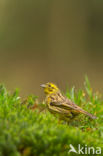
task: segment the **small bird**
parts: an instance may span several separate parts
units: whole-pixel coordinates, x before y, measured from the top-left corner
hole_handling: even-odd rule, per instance
[[[44,88],[44,93],[46,94],[46,98],[45,101],[47,105],[48,110],[52,113],[54,114],[58,114],[60,118],[60,119],[69,121],[73,119],[78,115],[81,113],[86,115],[93,119],[96,119],[96,116],[93,115],[84,110],[78,106],[73,102],[69,99],[63,95],[62,94],[60,90],[55,84],[51,83],[47,82],[49,83],[43,84],[42,83],[41,87]]]

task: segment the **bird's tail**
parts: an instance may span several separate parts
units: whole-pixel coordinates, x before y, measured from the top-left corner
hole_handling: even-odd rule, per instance
[[[88,116],[93,119],[94,119],[98,118],[96,116],[91,114],[84,110],[80,110],[80,112]]]

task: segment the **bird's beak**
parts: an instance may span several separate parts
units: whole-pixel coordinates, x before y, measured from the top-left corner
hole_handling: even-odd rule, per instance
[[[40,85],[42,88],[45,88],[46,86],[47,85],[44,84]]]

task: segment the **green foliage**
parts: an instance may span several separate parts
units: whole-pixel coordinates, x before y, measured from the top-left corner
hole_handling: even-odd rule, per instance
[[[89,112],[94,114],[98,117],[96,120],[92,120],[89,118],[83,115],[78,116],[73,122],[69,123],[61,122],[55,117],[47,111],[40,111],[42,104],[36,104],[37,97],[33,96],[29,96],[26,101],[27,102],[23,101],[19,96],[18,89],[12,94],[8,93],[3,85],[0,86],[0,156],[21,156],[19,155],[26,156],[62,156],[73,155],[73,153],[68,154],[69,148],[70,143],[77,149],[78,144],[81,144],[81,146],[86,146],[84,145],[96,147],[101,146],[99,147],[103,148],[103,103],[100,93],[93,93],[92,89],[88,80],[86,76],[85,86],[85,90],[80,90],[75,93],[75,89],[74,87],[69,91],[66,92],[66,96],[73,100],[76,103],[82,107]],[[32,110],[30,106],[35,106]]]

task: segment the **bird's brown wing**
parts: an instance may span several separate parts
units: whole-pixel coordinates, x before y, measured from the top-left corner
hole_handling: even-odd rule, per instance
[[[84,110],[80,107],[78,106],[70,100],[65,97],[66,98],[62,100],[57,102],[56,100],[52,100],[52,103],[51,101],[50,105],[62,108],[67,110],[71,110],[74,114],[75,111],[75,113],[79,113],[79,112],[89,116],[90,118],[95,119],[96,119],[96,116],[93,115]]]

